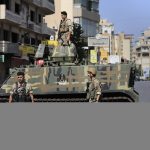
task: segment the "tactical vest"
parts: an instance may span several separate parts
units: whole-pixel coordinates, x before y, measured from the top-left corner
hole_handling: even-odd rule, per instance
[[[61,20],[60,24],[60,28],[58,29],[62,32],[59,33],[65,33],[69,31],[69,27],[67,23],[68,20],[71,20],[69,19],[67,19],[64,21]]]
[[[17,82],[14,84],[16,84],[16,88],[14,93],[13,96],[13,101],[18,102],[27,102],[31,101],[29,95],[26,90],[26,87],[27,83],[26,82],[21,86],[19,87]]]
[[[96,100],[96,95],[97,97],[96,92],[96,90],[93,82],[87,84],[89,84],[89,85],[87,93],[87,99],[90,100]]]

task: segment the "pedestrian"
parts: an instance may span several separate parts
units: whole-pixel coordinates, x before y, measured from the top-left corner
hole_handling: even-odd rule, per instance
[[[25,76],[24,72],[19,71],[17,74],[17,82],[16,82],[13,84],[12,89],[10,93],[9,99],[9,103],[14,102],[34,102],[33,91],[31,85],[25,81]]]
[[[96,102],[96,103],[100,101],[102,97],[102,93],[101,84],[99,80],[95,78],[96,76],[96,69],[91,67],[89,67],[88,70],[87,69],[89,79],[87,91],[87,98],[89,101],[89,102],[93,103],[91,102]]]
[[[58,34],[58,40],[61,44],[61,45],[65,46],[69,46],[67,45],[69,44],[72,32],[72,24],[71,20],[67,18],[67,12],[66,11],[62,11],[61,14],[61,18],[62,18],[60,22]]]

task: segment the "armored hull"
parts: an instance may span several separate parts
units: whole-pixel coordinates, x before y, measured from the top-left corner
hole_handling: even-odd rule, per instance
[[[8,98],[12,85],[16,79],[16,75],[18,71],[24,71],[26,80],[28,82],[32,85],[33,90],[35,99],[35,101],[40,102],[89,102],[86,99],[86,95],[87,85],[88,79],[87,70],[90,65],[64,65],[60,66],[45,66],[41,67],[37,66],[30,66],[22,68],[17,68],[13,69],[11,74],[9,78],[4,82],[0,90],[0,102],[8,102]],[[96,78],[100,80],[102,84],[102,102],[138,102],[139,96],[137,92],[133,89],[134,83],[134,78],[133,69],[131,64],[110,64],[106,65],[94,65],[97,71],[97,75]]]

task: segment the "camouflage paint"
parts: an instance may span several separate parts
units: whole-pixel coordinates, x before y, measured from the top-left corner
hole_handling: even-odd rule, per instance
[[[64,93],[70,92],[73,93],[82,93],[86,91],[86,85],[88,81],[87,71],[88,67],[88,65],[84,66],[85,65],[81,65],[79,66],[58,66],[40,67],[36,66],[34,67],[20,68],[16,68],[14,72],[15,73],[12,73],[10,78],[3,84],[1,88],[3,89],[4,93],[9,93],[11,89],[12,85],[16,80],[16,75],[19,70],[23,70],[25,71],[25,75],[26,81],[30,83],[33,89],[34,94],[43,94]],[[96,65],[92,67],[95,67],[97,71],[97,74],[96,78],[100,80],[100,81],[104,86],[106,90],[129,90],[133,88],[128,86],[129,84],[131,65],[129,64],[110,64],[108,65]],[[64,82],[60,82],[60,77],[64,78]]]

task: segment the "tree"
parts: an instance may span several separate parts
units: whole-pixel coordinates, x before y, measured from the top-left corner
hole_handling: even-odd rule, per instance
[[[84,46],[85,46],[84,38],[83,35],[83,31],[81,25],[76,23],[73,23],[73,32],[72,39],[71,39],[72,41],[75,45],[77,50],[79,61],[80,61],[85,57],[85,53],[82,48]]]

